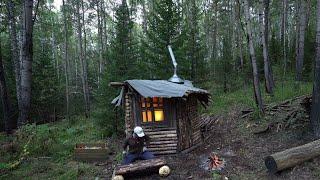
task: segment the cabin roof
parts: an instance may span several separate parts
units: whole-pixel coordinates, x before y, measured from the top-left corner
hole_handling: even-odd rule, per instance
[[[206,90],[194,87],[191,81],[186,80],[185,79],[184,84],[179,84],[175,83],[165,80],[127,80],[123,83],[130,86],[142,96],[147,98],[150,97],[159,97],[168,98],[179,97],[188,96],[188,94],[198,94],[204,96],[206,96],[201,98],[202,100],[207,99],[205,103],[207,104],[208,102],[209,94]],[[111,102],[117,106],[121,105],[121,101],[123,94],[123,87],[119,95]]]
[[[183,84],[179,84],[171,82],[164,80],[127,80],[126,83],[127,83],[133,88],[142,96],[147,98],[148,97],[161,97],[166,98],[179,97],[183,97],[187,92],[190,93],[203,93],[207,94],[209,93],[205,90],[199,88],[195,88],[190,81],[185,81],[185,83]]]

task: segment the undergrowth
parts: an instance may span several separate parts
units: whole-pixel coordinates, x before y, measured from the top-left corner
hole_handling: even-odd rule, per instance
[[[104,141],[99,129],[94,124],[91,120],[78,117],[76,121],[73,119],[47,124],[38,125],[32,124],[24,126],[16,132],[17,133],[13,136],[0,135],[1,144],[7,144],[0,149],[0,179],[77,179],[77,177],[93,177],[97,175],[99,171],[94,165],[86,164],[73,161],[73,150],[76,143],[85,142],[102,142]]]
[[[207,112],[211,114],[221,114],[225,113],[229,111],[231,107],[239,107],[239,108],[243,107],[252,108],[256,109],[256,105],[254,100],[253,87],[243,87],[238,89],[232,92],[222,93],[215,93],[216,89],[213,87],[209,90],[212,95],[212,102],[208,108]],[[298,96],[309,94],[311,94],[312,90],[312,82],[307,82],[301,83],[299,87],[297,87],[296,82],[292,81],[287,81],[282,83],[276,84],[273,96],[267,94],[264,90],[264,86],[265,85],[261,84],[261,88],[263,99],[264,104],[276,103]]]

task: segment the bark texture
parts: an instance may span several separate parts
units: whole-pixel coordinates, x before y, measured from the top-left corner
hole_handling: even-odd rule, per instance
[[[315,65],[314,80],[313,89],[312,102],[311,121],[313,127],[314,133],[317,138],[320,138],[320,0],[318,0],[317,3],[317,19],[316,38],[316,54]]]
[[[264,70],[265,84],[266,92],[270,94],[273,94],[273,79],[270,62],[269,58],[268,45],[268,23],[267,25],[268,20],[266,19],[268,19],[269,9],[268,11],[269,1],[267,0],[260,0],[260,11],[259,16],[260,26],[260,30],[261,44],[263,51],[264,66]],[[265,10],[265,11],[263,10],[264,8]]]
[[[304,60],[304,48],[305,38],[306,24],[307,26],[306,0],[300,0],[298,17],[299,21],[298,22],[298,34],[297,41],[298,39],[296,54],[297,52],[296,59],[296,81],[300,81],[302,80],[302,76]]]
[[[19,108],[19,113],[18,124],[17,124],[19,127],[27,123],[29,118],[30,109],[31,103],[31,87],[32,77],[33,45],[32,37],[33,27],[33,18],[32,14],[33,6],[33,0],[24,0],[23,4],[23,8],[22,19],[23,19],[22,30],[21,63],[21,98]]]
[[[69,70],[68,72],[69,68],[68,49],[68,29],[67,24],[66,9],[65,0],[62,1],[63,5],[63,9],[64,27],[64,52],[65,70],[65,84],[66,108],[66,113],[68,119],[69,117]]]
[[[320,140],[319,140],[300,146],[296,147],[280,152],[273,154],[265,158],[265,164],[267,168],[271,173],[275,173],[282,170],[289,168],[316,157],[320,155]]]
[[[3,114],[4,124],[6,133],[9,135],[14,127],[14,123],[12,107],[10,99],[9,100],[8,89],[6,83],[5,75],[3,66],[2,57],[1,40],[0,41],[0,93],[2,102]]]
[[[90,108],[89,99],[89,92],[87,76],[87,64],[86,60],[84,56],[83,48],[82,29],[81,17],[80,12],[80,2],[78,1],[76,5],[77,13],[77,25],[78,41],[79,59],[81,63],[82,68],[82,77],[81,75],[82,83],[83,92],[85,107],[85,116],[88,117],[89,117]]]
[[[7,6],[8,16],[9,30],[10,34],[11,50],[12,61],[14,64],[15,73],[16,87],[16,91],[17,99],[18,105],[19,103],[21,98],[20,83],[20,62],[19,55],[17,38],[16,27],[16,19],[14,13],[15,5],[13,1],[12,0],[8,0]]]
[[[248,42],[250,57],[252,65],[253,77],[254,94],[256,103],[260,111],[260,112],[264,113],[264,110],[262,98],[260,88],[260,84],[259,80],[257,63],[256,58],[253,42],[252,32],[251,27],[249,7],[248,0],[244,0],[242,1],[244,8],[244,12],[246,20],[245,23],[246,23],[247,33]]]

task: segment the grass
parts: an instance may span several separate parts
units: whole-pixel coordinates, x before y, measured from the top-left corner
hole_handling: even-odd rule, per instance
[[[94,165],[77,162],[73,161],[73,149],[76,143],[85,142],[99,142],[104,141],[99,129],[95,127],[92,121],[81,118],[77,118],[77,122],[73,119],[48,124],[38,125],[26,125],[18,131],[14,137],[2,135],[0,137],[1,143],[13,144],[14,150],[8,152],[8,150],[0,149],[0,179],[77,179],[78,177],[87,178],[92,178],[98,175],[101,171]],[[19,162],[17,166],[12,166],[15,162]],[[24,160],[19,161],[23,156]]]
[[[239,106],[240,107],[248,107],[257,108],[254,100],[253,87],[247,87],[245,88],[241,88],[235,91],[226,93],[215,93],[215,89],[208,90],[213,94],[212,98],[212,102],[207,111],[211,114],[218,114],[225,113],[229,111],[231,107]],[[298,88],[297,85],[294,81],[287,81],[283,83],[277,84],[274,90],[274,95],[272,96],[268,95],[264,90],[264,86],[265,85],[261,84],[263,100],[265,104],[274,103],[280,102],[294,97],[309,94],[311,94],[312,90],[312,83],[307,82],[301,83]]]

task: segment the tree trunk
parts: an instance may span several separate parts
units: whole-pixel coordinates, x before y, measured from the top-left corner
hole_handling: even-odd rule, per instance
[[[144,34],[148,33],[147,32],[147,20],[148,16],[147,18],[146,4],[145,0],[144,0],[140,3],[142,3],[142,19],[143,17],[142,26]]]
[[[316,157],[320,155],[320,140],[317,140],[304,145],[285,150],[286,151],[279,152],[271,155],[265,158],[265,164],[268,169],[271,173],[275,173],[282,170],[289,168]]]
[[[255,52],[253,44],[252,32],[251,29],[249,7],[248,0],[244,0],[242,1],[244,8],[244,12],[246,20],[247,35],[248,41],[249,51],[252,65],[253,77],[254,94],[256,103],[260,111],[260,112],[264,113],[264,110],[262,98],[260,88],[260,86],[258,74],[258,69],[257,65]]]
[[[15,7],[14,4],[12,0],[8,0],[7,7],[8,15],[8,19],[10,36],[11,46],[11,50],[12,62],[14,63],[16,87],[16,93],[18,106],[20,103],[21,96],[20,85],[20,62],[18,48],[17,36],[16,29],[16,20],[14,15],[14,11]]]
[[[307,21],[306,14],[306,4],[305,0],[300,0],[299,15],[298,13],[299,18],[299,22],[298,31],[299,32],[298,37],[298,43],[296,61],[296,81],[302,81],[302,76],[304,60],[304,43],[305,39],[306,21]]]
[[[2,55],[1,38],[0,40],[0,91],[2,103],[3,113],[4,124],[6,133],[9,134],[11,133],[13,128],[15,127],[13,116],[13,111],[10,99],[8,93],[8,89],[6,83],[5,76],[2,59]]]
[[[288,7],[288,0],[283,0],[282,5],[282,11],[281,28],[281,39],[283,54],[283,66],[284,70],[283,75],[285,78],[287,66],[287,62],[286,45],[286,41],[287,23]]]
[[[100,86],[102,73],[103,59],[103,48],[104,50],[103,45],[103,34],[102,29],[103,31],[101,20],[102,19],[101,14],[101,9],[99,4],[100,4],[98,0],[97,2],[97,14],[98,18],[97,16],[98,22],[98,35],[99,41],[98,39],[99,51],[99,62],[98,79],[98,89]]]
[[[320,106],[320,0],[318,0],[317,3],[317,20],[316,39],[316,55],[315,64],[314,81],[313,90],[312,103],[311,122],[313,127],[314,133],[317,138],[320,138],[320,110],[319,112]]]
[[[79,59],[81,63],[82,69],[82,82],[83,92],[85,107],[85,116],[88,117],[89,117],[90,110],[89,106],[89,96],[87,76],[87,64],[86,60],[84,56],[82,40],[82,28],[80,10],[80,2],[78,1],[76,5],[77,13],[77,22],[78,28],[77,26],[78,36],[79,45],[78,43],[79,49]]]
[[[64,52],[65,70],[65,85],[66,107],[66,111],[67,119],[69,119],[69,70],[68,72],[69,67],[68,50],[68,29],[67,24],[66,9],[65,0],[62,0],[63,5],[63,9],[64,27]]]
[[[21,66],[21,103],[19,111],[18,126],[19,127],[27,123],[29,118],[30,109],[31,103],[31,94],[32,72],[33,49],[32,35],[33,29],[33,20],[32,16],[33,8],[33,0],[24,0],[23,6],[23,10],[22,19],[23,17],[22,33]]]
[[[153,158],[155,159],[144,160],[133,163],[126,165],[122,165],[115,168],[115,175],[125,175],[141,173],[143,174],[144,173],[153,171],[157,172],[159,169],[161,167],[167,164],[165,160],[160,158]]]
[[[260,29],[261,45],[263,50],[264,68],[265,85],[266,91],[269,94],[273,94],[273,78],[270,65],[268,47],[268,39],[267,35],[268,29],[268,23],[267,25],[268,19],[268,11],[269,1],[267,0],[260,0],[260,10],[259,17],[260,25]],[[263,9],[265,9],[265,13],[263,13]]]
[[[241,10],[240,11],[241,7],[241,6],[239,1],[235,2],[237,3],[237,9],[236,13],[237,19],[237,36],[239,52],[240,60],[240,70],[243,71],[244,63],[243,55],[242,44],[242,36],[241,27],[242,29],[241,22],[241,12],[240,14]]]
[[[81,1],[82,11],[83,29],[83,33],[84,37],[83,38],[84,42],[83,51],[84,62],[83,64],[84,68],[83,72],[84,72],[85,83],[85,87],[86,105],[87,117],[91,116],[90,115],[90,95],[88,81],[88,71],[87,54],[87,38],[85,22],[85,17],[84,0]]]

